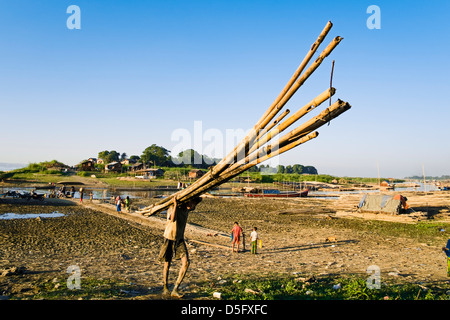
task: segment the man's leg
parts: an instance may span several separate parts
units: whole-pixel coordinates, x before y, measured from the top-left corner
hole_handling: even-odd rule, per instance
[[[163,295],[169,295],[170,293],[169,289],[168,288],[168,283],[169,271],[171,262],[170,261],[166,261],[164,264],[163,275]]]
[[[181,267],[179,273],[178,279],[177,279],[173,290],[171,294],[171,295],[176,297],[181,298],[183,295],[178,292],[178,288],[181,283],[183,280],[188,269],[190,263],[188,258],[187,255],[184,255],[181,259]]]
[[[447,276],[450,277],[450,257],[447,257]]]

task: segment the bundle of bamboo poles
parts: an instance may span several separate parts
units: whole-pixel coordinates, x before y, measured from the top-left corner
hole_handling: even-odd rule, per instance
[[[144,215],[152,215],[167,209],[172,203],[173,198],[176,197],[178,203],[186,202],[226,182],[254,166],[260,163],[294,148],[318,136],[316,129],[348,110],[351,106],[346,102],[339,99],[324,110],[318,115],[300,125],[286,134],[280,136],[283,131],[315,108],[331,98],[335,93],[335,89],[331,86],[289,117],[283,121],[290,111],[286,110],[273,121],[275,117],[290,99],[341,41],[341,37],[335,37],[310,66],[304,70],[332,27],[330,20],[326,25],[289,81],[274,101],[242,141],[231,152],[199,179],[185,189],[181,190],[138,212]]]

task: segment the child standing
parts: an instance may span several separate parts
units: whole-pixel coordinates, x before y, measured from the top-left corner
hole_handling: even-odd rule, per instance
[[[235,244],[237,244],[237,248],[236,252],[239,252],[239,248],[241,236],[243,236],[243,232],[237,221],[235,223],[234,221],[234,226],[232,230],[232,252],[235,252],[235,248],[234,250]],[[245,251],[245,246],[244,249]]]
[[[126,211],[129,213],[130,211],[130,199],[128,195],[125,200]]]
[[[258,237],[257,231],[257,227],[254,227],[253,230],[250,235],[251,241],[251,252],[252,254],[256,254],[257,248],[257,242],[259,238]]]
[[[116,202],[117,212],[120,213],[121,213],[121,210],[122,200],[120,196],[117,196],[116,198]]]
[[[83,195],[84,189],[82,187],[79,189],[80,197],[80,201],[82,204],[83,200]]]
[[[450,277],[450,238],[447,242],[447,246],[442,248],[445,253],[447,256],[447,276]]]

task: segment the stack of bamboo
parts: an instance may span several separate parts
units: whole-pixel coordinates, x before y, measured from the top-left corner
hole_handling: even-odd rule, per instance
[[[274,120],[276,116],[289,100],[341,41],[341,37],[335,37],[310,66],[302,73],[332,27],[332,23],[328,22],[294,74],[278,96],[245,138],[236,146],[234,150],[213,167],[203,176],[187,188],[179,191],[149,207],[143,209],[138,212],[144,215],[152,215],[168,208],[172,203],[174,197],[181,203],[194,198],[226,182],[250,168],[270,158],[283,153],[318,136],[316,129],[348,110],[351,106],[346,102],[338,100],[316,116],[302,124],[288,133],[280,137],[282,132],[302,117],[324,102],[331,99],[336,90],[331,86],[296,112],[282,122],[290,110],[285,111]],[[274,137],[279,137],[274,143]]]

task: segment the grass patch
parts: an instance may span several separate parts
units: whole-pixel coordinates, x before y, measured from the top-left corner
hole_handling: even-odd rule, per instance
[[[354,219],[314,219],[314,217],[304,216],[300,216],[297,218],[299,223],[303,223],[312,227],[328,227],[344,229],[349,229],[362,235],[366,235],[370,237],[373,233],[382,236],[395,238],[400,237],[413,239],[421,243],[425,243],[431,245],[445,245],[450,229],[450,223],[442,222],[436,222],[432,220],[428,221],[421,221],[412,224],[396,222],[372,220]]]
[[[281,275],[264,278],[256,278],[253,276],[236,276],[226,280],[227,282],[221,286],[216,285],[205,289],[204,294],[212,298],[213,291],[222,292],[222,299],[227,300],[446,300],[450,299],[450,287],[449,283],[434,284],[428,287],[417,284],[392,284],[382,283],[379,289],[367,287],[367,278],[354,275],[346,277],[339,276],[339,277],[330,276],[306,279],[290,277]]]
[[[67,279],[62,279],[55,282],[50,280],[36,285],[36,294],[30,298],[34,299],[57,300],[76,300],[81,299],[85,300],[94,299],[129,299],[132,294],[137,292],[135,287],[131,284],[121,280],[111,279],[101,279],[81,277],[80,285],[80,289],[69,289],[67,285]]]
[[[33,182],[52,183],[50,182],[56,183],[61,180],[62,177],[66,177],[69,175],[65,174],[60,173],[62,172],[48,174],[44,172],[40,173],[34,173],[26,172],[24,173],[15,173],[9,177],[9,179],[14,180],[23,180]]]
[[[162,179],[142,180],[121,180],[116,178],[118,177],[105,177],[101,178],[96,178],[99,180],[109,185],[109,186],[118,187],[120,186],[125,187],[149,187],[170,186],[177,186],[177,182],[175,181]]]

